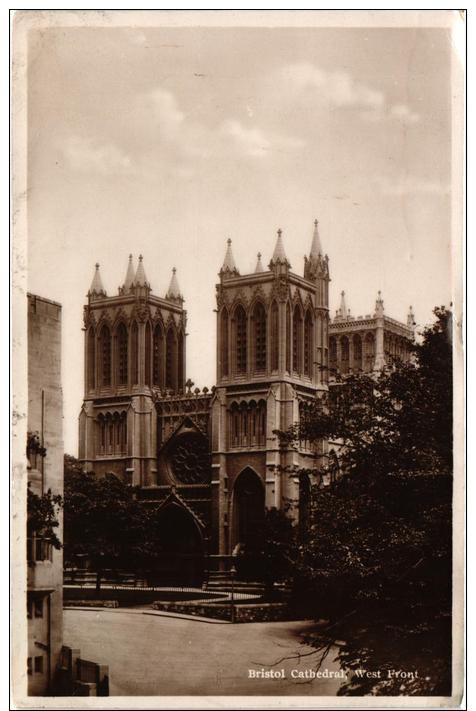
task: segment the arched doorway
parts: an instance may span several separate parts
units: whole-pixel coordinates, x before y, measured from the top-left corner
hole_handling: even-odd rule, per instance
[[[191,514],[179,504],[172,503],[165,506],[159,511],[157,522],[157,534],[158,554],[156,572],[157,585],[187,585],[200,586],[203,580],[204,554],[202,536],[197,523]]]
[[[238,562],[238,570],[240,577],[244,578],[254,576],[259,569],[259,561],[264,545],[264,530],[265,500],[264,489],[261,479],[252,469],[246,468],[238,477],[234,484],[233,495],[233,533],[232,550],[239,542],[241,550],[244,554]]]

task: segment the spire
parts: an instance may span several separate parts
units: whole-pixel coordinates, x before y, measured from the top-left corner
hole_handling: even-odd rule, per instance
[[[345,297],[345,291],[342,291],[341,294],[340,310],[342,317],[346,318],[347,312]]]
[[[415,318],[412,308],[410,304],[409,311],[407,317],[407,326],[412,329],[414,329],[415,325],[416,325]]]
[[[139,263],[135,275],[134,282],[134,286],[150,286],[145,274],[143,263],[143,256],[139,254]]]
[[[381,292],[379,289],[378,294],[375,306],[375,315],[378,316],[383,316],[384,312],[384,303],[381,296]]]
[[[101,295],[106,296],[106,292],[103,285],[99,269],[100,266],[99,263],[96,263],[94,276],[89,290],[88,295],[94,295],[99,296]]]
[[[135,274],[133,264],[133,257],[131,253],[129,256],[129,260],[125,279],[123,287],[124,293],[128,293],[133,284]]]
[[[261,260],[261,256],[262,256],[260,252],[258,252],[257,257],[257,262],[255,270],[255,273],[260,273],[264,271],[263,268]]]
[[[282,230],[279,228],[277,232],[278,236],[273,255],[271,260],[271,264],[276,264],[278,263],[290,265],[285,253],[284,247],[282,239]]]
[[[239,272],[236,266],[231,248],[232,240],[228,238],[227,243],[227,248],[223,264],[220,271],[220,274],[224,274],[227,273],[233,275],[239,275]]]
[[[314,222],[314,227],[313,236],[310,253],[310,258],[318,259],[319,255],[323,256],[323,252],[320,240],[319,232],[318,227],[318,221],[316,218]]]
[[[172,270],[172,275],[168,290],[166,294],[166,299],[173,300],[183,300],[182,294],[181,294],[178,282],[176,275],[176,269],[175,266]]]

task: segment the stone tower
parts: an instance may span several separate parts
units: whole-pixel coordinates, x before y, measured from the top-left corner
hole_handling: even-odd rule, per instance
[[[304,442],[298,451],[280,448],[274,429],[284,430],[297,421],[308,405],[325,394],[328,387],[328,293],[329,277],[328,258],[323,253],[316,219],[309,256],[305,256],[303,277],[293,273],[285,252],[281,230],[279,230],[275,249],[266,271],[263,267],[259,253],[255,273],[241,275],[235,263],[229,240],[217,287],[217,379],[212,408],[212,539],[217,542],[216,553],[228,555],[239,542],[249,549],[259,545],[259,531],[265,507],[283,509],[288,501],[299,502],[302,487],[310,484],[283,472],[283,467],[317,467],[315,453]],[[325,446],[322,442],[318,454],[323,456]],[[300,516],[297,506],[294,515]]]
[[[174,268],[169,288],[164,298],[154,296],[146,276],[142,255],[135,270],[131,254],[124,282],[116,295],[108,296],[103,285],[98,264],[87,296],[88,302],[84,308],[85,362],[84,383],[84,400],[79,419],[79,457],[85,470],[92,470],[99,476],[112,472],[127,482],[146,487],[156,482],[157,464],[157,415],[155,403],[158,397],[184,392],[185,377],[185,339],[186,315]]]

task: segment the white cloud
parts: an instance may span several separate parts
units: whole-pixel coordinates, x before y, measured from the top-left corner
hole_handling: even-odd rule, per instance
[[[288,90],[301,93],[312,92],[312,98],[333,108],[349,109],[354,108],[360,110],[360,118],[368,122],[376,123],[390,120],[394,120],[406,125],[416,124],[420,120],[420,116],[404,103],[398,103],[389,107],[383,92],[358,81],[352,77],[350,73],[341,70],[331,71],[325,71],[311,63],[303,62],[288,65],[281,70],[281,75]]]
[[[161,131],[167,137],[174,137],[177,133],[185,120],[185,114],[179,109],[176,99],[172,93],[161,88],[157,88],[145,95],[146,110],[150,111],[150,115]]]
[[[244,154],[254,157],[263,157],[271,148],[271,143],[260,129],[256,128],[244,128],[241,123],[235,120],[225,122],[222,128],[223,132],[230,137],[238,148],[242,150]]]
[[[282,75],[288,85],[296,90],[303,91],[314,88],[319,99],[336,107],[362,107],[379,108],[384,104],[384,97],[383,93],[357,81],[348,73],[343,71],[335,71],[327,72],[308,62],[290,64],[282,69]]]
[[[412,124],[417,123],[420,119],[420,115],[412,111],[407,105],[403,104],[396,104],[391,107],[390,112],[389,111],[390,116],[401,122],[405,124]]]
[[[60,147],[64,156],[70,167],[74,170],[83,172],[98,173],[104,175],[119,173],[129,172],[131,168],[131,161],[129,157],[117,147],[112,144],[98,144],[89,139],[78,136],[72,136]]]

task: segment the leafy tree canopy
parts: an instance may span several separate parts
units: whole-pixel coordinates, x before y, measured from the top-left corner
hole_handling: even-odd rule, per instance
[[[319,638],[310,640],[322,654],[328,652],[336,640],[341,641],[337,658],[349,672],[362,667],[371,670],[399,668],[418,671],[417,678],[361,678],[355,675],[341,690],[347,694],[448,694],[451,687],[451,656],[452,386],[451,313],[442,307],[435,309],[435,324],[423,332],[421,343],[415,346],[413,363],[396,363],[379,375],[351,375],[333,389],[328,408],[318,404],[301,423],[280,435],[282,446],[298,446],[300,440],[330,439],[338,453],[344,475],[330,486],[313,485],[307,531],[298,541],[295,556],[294,579],[295,604],[316,616],[330,620]]]

